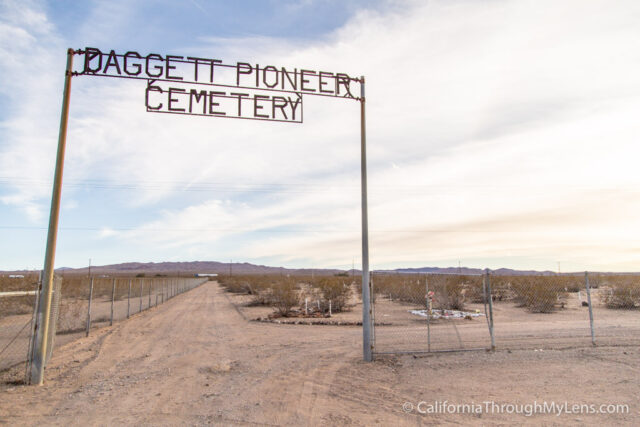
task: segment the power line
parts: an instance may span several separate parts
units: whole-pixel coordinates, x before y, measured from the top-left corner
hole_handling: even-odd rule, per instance
[[[359,185],[338,184],[333,185],[302,183],[240,183],[218,182],[200,182],[196,183],[184,181],[139,181],[135,183],[91,179],[81,180],[65,180],[64,187],[98,189],[122,190],[167,191],[172,190],[184,192],[246,192],[269,193],[297,193],[347,191],[359,191]],[[545,193],[549,192],[548,186],[541,185],[524,187],[520,185],[500,184],[436,184],[414,185],[409,184],[395,185],[378,184],[370,186],[370,191],[376,193],[384,193],[388,192],[408,194],[431,192],[444,193],[450,191],[463,189],[478,190],[514,190],[522,192],[529,191],[536,189]],[[0,184],[16,186],[51,186],[51,180],[37,179],[25,177],[0,176]],[[604,191],[621,190],[634,193],[640,191],[639,188],[618,186],[609,187],[576,185],[578,186],[565,185],[561,188],[574,191],[587,190]]]
[[[72,231],[125,231],[158,232],[174,231],[183,232],[202,232],[206,231],[225,232],[269,233],[340,233],[359,232],[357,225],[352,229],[262,229],[238,228],[167,228],[163,227],[157,228],[148,228],[143,226],[137,227],[110,227],[104,226],[100,227],[90,226],[85,227],[59,227],[59,230]],[[392,230],[379,230],[368,230],[373,233],[540,233],[540,230],[479,230],[473,229],[469,230],[455,229],[414,229]],[[47,230],[47,227],[43,226],[0,225],[0,229],[31,230]]]

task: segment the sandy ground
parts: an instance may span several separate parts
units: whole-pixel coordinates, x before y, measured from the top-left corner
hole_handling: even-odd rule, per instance
[[[246,321],[218,285],[212,281],[151,310],[58,348],[47,370],[45,387],[32,387],[3,383],[0,387],[0,422],[9,424],[108,425],[131,424],[153,425],[202,424],[264,425],[422,425],[438,424],[531,425],[640,425],[640,347],[574,348],[542,351],[522,350],[434,354],[422,357],[400,356],[381,358],[372,363],[361,362],[361,328],[346,326],[281,325]],[[417,414],[417,407],[427,412],[431,403],[445,401],[456,404],[478,404],[491,400],[498,405],[540,402],[601,404],[612,403],[629,404],[629,414],[538,414],[531,416],[504,413],[460,414]]]

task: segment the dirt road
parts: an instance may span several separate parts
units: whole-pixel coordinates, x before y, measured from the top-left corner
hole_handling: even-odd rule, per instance
[[[387,358],[370,363],[361,362],[361,329],[357,327],[283,325],[249,322],[242,317],[215,282],[210,282],[129,320],[97,331],[92,335],[58,348],[47,370],[45,387],[34,387],[6,384],[0,385],[0,422],[12,424],[106,425],[129,424],[348,425],[505,424],[640,424],[640,350],[636,347],[581,348],[559,351],[504,351],[430,355],[416,358],[409,356]],[[417,409],[426,410],[435,402],[482,405],[486,400],[502,404],[529,404],[537,400],[558,403],[620,403],[630,405],[628,414],[539,414],[528,416],[519,414],[495,413],[417,414]]]

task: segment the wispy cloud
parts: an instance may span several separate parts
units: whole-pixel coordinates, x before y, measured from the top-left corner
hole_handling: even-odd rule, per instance
[[[369,145],[371,254],[374,267],[444,263],[461,258],[479,266],[498,267],[515,261],[539,268],[554,268],[558,259],[578,269],[590,267],[633,269],[639,246],[628,236],[638,236],[640,207],[633,191],[640,183],[635,161],[639,152],[635,135],[640,134],[640,58],[631,54],[640,35],[638,2],[574,2],[556,3],[513,1],[481,2],[409,1],[383,11],[361,10],[339,30],[313,41],[256,37],[236,39],[213,34],[200,37],[183,52],[225,59],[360,74],[367,77],[367,125]],[[138,82],[110,81],[80,77],[74,83],[66,176],[79,182],[90,179],[106,183],[131,183],[134,188],[120,201],[128,210],[140,213],[134,219],[118,216],[119,206],[112,206],[114,224],[103,223],[102,243],[118,245],[124,240],[150,248],[150,258],[177,252],[201,257],[228,256],[301,265],[349,266],[353,257],[359,258],[359,106],[357,102],[305,97],[305,124],[295,125],[184,117],[159,117],[143,111],[143,86]],[[7,177],[31,174],[46,180],[51,172],[59,101],[60,37],[33,3],[34,12],[6,18],[0,30],[24,46],[41,51],[38,76],[9,86],[22,95],[9,101],[15,106],[2,122],[3,144],[0,164]],[[35,219],[41,218],[47,191],[8,185],[4,188],[3,203],[21,207]],[[17,78],[30,59],[18,48],[0,62],[4,74]],[[214,183],[233,188],[238,192],[188,192],[189,187]],[[105,31],[128,27],[128,13]],[[239,184],[275,184],[254,192]],[[93,14],[108,16],[114,8],[100,5]],[[69,190],[82,211],[84,200]],[[0,42],[0,49],[11,49],[11,44]],[[121,254],[130,260],[138,254]]]

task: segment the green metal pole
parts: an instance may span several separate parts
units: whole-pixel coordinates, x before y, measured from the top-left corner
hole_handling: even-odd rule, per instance
[[[74,50],[68,48],[60,127],[51,205],[44,266],[43,284],[40,294],[40,307],[38,315],[36,334],[36,345],[32,361],[31,384],[43,385],[45,358],[47,351],[47,340],[51,308],[53,285],[55,254],[59,217],[65,151],[72,75]]]

